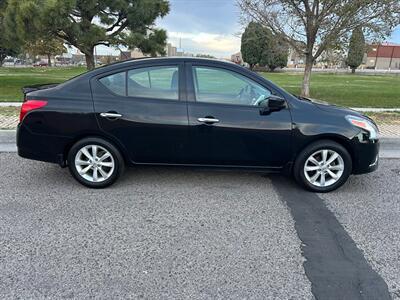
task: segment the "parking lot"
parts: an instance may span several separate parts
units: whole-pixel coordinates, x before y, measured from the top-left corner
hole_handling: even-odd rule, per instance
[[[343,188],[328,194],[314,194],[301,190],[291,180],[280,175],[268,175],[235,171],[227,172],[193,169],[144,167],[128,170],[118,183],[105,190],[86,189],[75,182],[66,170],[54,165],[20,159],[15,153],[0,153],[0,298],[94,298],[113,299],[117,298],[222,299],[314,299],[400,299],[400,159],[383,159],[377,172],[362,176],[353,176]]]

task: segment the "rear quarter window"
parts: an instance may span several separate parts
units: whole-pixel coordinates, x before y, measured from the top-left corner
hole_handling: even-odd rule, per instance
[[[119,73],[113,74],[102,78],[99,80],[102,85],[115,94],[122,96],[126,96],[126,72],[121,72]]]

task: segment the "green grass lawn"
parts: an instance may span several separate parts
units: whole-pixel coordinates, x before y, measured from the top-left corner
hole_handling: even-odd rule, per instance
[[[47,68],[43,67],[31,68],[12,68],[0,67],[0,102],[15,102],[22,101],[23,96],[21,88],[28,85],[52,83],[59,83],[82,73],[86,70],[84,67],[67,67]]]
[[[400,107],[400,76],[374,75],[314,74],[311,80],[311,97],[318,99],[345,106],[360,107],[383,107],[387,108]],[[22,101],[22,96],[21,87],[29,85],[36,84],[55,83],[62,82],[85,71],[84,67],[42,68],[8,68],[2,67],[0,70],[0,101]],[[280,86],[289,92],[296,94],[300,93],[302,78],[302,74],[292,73],[262,73],[262,75]]]
[[[318,99],[344,106],[359,107],[378,107],[387,108],[400,107],[400,76],[378,75],[324,74],[317,74],[313,73],[311,80],[311,98]],[[262,73],[262,76],[270,80],[291,93],[299,95],[301,90],[302,74],[288,73]]]

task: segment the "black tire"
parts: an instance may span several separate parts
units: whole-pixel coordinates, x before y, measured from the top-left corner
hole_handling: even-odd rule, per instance
[[[315,192],[324,193],[332,191],[340,187],[346,182],[352,171],[352,160],[350,155],[346,149],[341,145],[333,141],[329,140],[320,140],[311,144],[304,149],[297,157],[294,166],[293,170],[293,174],[297,182],[308,190]],[[334,183],[328,186],[323,187],[314,185],[307,179],[304,171],[304,167],[307,160],[311,155],[318,151],[323,149],[332,150],[336,152],[340,155],[343,160],[344,164],[343,172],[339,179]]]
[[[88,137],[90,138],[85,138],[79,141],[72,146],[68,153],[67,161],[70,172],[75,179],[80,183],[87,187],[92,188],[104,188],[111,185],[123,174],[125,166],[123,157],[119,151],[114,145],[107,141],[103,139],[95,137]],[[90,181],[82,177],[79,173],[75,164],[75,158],[78,152],[84,147],[89,145],[96,145],[102,147],[108,151],[111,155],[114,163],[114,168],[110,176],[105,180],[100,182],[96,182]]]

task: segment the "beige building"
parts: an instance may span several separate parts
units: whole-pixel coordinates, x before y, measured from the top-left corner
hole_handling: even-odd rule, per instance
[[[140,58],[145,57],[150,55],[144,55],[140,49],[135,48],[135,49],[131,51],[131,58]]]
[[[170,43],[167,43],[165,50],[166,50],[166,56],[170,56],[169,57],[173,56],[177,56],[177,48]]]
[[[383,44],[374,45],[370,46],[370,51],[368,51],[365,66],[368,68],[374,69],[399,70],[400,68],[400,45],[394,44],[387,43]]]
[[[238,52],[231,55],[231,61],[237,64],[241,64],[239,65],[243,64],[243,60],[241,52]]]

